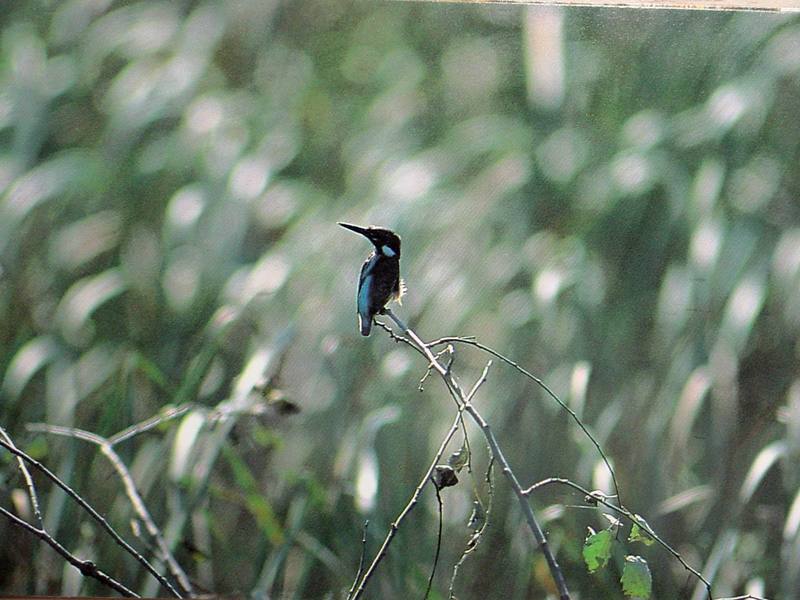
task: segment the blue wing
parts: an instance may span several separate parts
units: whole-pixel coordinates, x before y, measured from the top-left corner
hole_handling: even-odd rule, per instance
[[[359,320],[359,326],[361,334],[365,336],[369,335],[371,330],[373,314],[370,308],[370,300],[374,283],[374,279],[372,272],[378,259],[377,255],[373,253],[368,258],[363,265],[360,274],[357,301],[357,309]]]

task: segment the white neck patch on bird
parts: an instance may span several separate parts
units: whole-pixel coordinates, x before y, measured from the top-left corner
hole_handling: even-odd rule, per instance
[[[387,245],[383,245],[381,249],[382,254],[383,254],[388,257],[393,257],[397,254]]]

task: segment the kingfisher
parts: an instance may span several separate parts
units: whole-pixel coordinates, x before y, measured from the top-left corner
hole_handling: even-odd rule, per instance
[[[374,315],[382,314],[386,304],[393,300],[400,301],[406,287],[399,274],[399,265],[401,241],[399,236],[389,229],[373,227],[362,227],[348,223],[338,222],[340,226],[364,236],[373,244],[374,250],[368,257],[361,268],[357,296],[357,310],[360,332],[364,336],[370,336]]]

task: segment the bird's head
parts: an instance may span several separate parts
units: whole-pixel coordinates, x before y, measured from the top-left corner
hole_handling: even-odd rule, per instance
[[[366,228],[351,224],[339,222],[339,225],[345,228],[360,234],[370,240],[375,247],[377,253],[381,254],[388,257],[399,257],[401,242],[400,237],[392,231],[388,229],[373,227]]]

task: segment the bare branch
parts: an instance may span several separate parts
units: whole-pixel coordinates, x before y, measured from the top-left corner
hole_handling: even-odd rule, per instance
[[[93,433],[76,428],[57,426],[40,423],[38,424],[29,424],[27,428],[31,431],[42,432],[70,437],[94,443],[99,447],[102,454],[107,458],[122,480],[126,495],[130,502],[132,507],[145,526],[148,533],[155,541],[157,547],[167,565],[169,571],[174,577],[185,594],[192,595],[193,589],[190,580],[177,561],[166,543],[160,530],[152,518],[144,502],[128,469],[119,455],[114,449],[111,440],[117,438],[122,440],[129,439],[132,435],[116,436],[110,440]],[[123,433],[132,431],[139,432],[146,429],[134,427],[126,429]],[[154,422],[153,418],[144,422],[145,426]],[[158,423],[166,419],[161,418]]]
[[[643,519],[639,518],[623,506],[618,506],[607,501],[605,496],[588,490],[566,478],[551,477],[533,484],[522,492],[528,497],[535,491],[548,485],[559,484],[570,487],[580,492],[593,503],[601,504],[634,523],[675,558],[683,567],[702,582],[706,588],[710,600],[711,596],[711,584],[701,573],[689,565],[682,556],[656,533]],[[744,596],[739,598],[748,598]]]
[[[438,509],[438,527],[436,549],[432,568],[423,600],[427,600],[430,594],[432,587],[435,574],[439,559],[441,547],[443,526],[443,504],[441,496],[441,490],[436,484],[434,487],[436,494]]]
[[[492,510],[494,497],[494,487],[492,481],[492,471],[494,464],[494,458],[491,457],[485,475],[485,480],[488,486],[488,490],[489,498],[486,509],[483,513],[483,521],[478,528],[471,536],[461,556],[454,566],[449,588],[448,596],[449,600],[454,600],[454,589],[459,570],[467,558],[477,547],[488,525]],[[476,503],[479,508],[483,510],[480,498],[477,498]]]
[[[181,598],[182,596],[153,566],[147,559],[125,541],[97,511],[76,492],[45,466],[12,444],[0,439],[0,446],[38,470],[59,487],[82,508],[111,536],[113,540],[146,568],[159,582],[165,588],[176,597]]]
[[[124,596],[137,598],[140,596],[102,571],[91,561],[83,561],[72,554],[43,529],[33,526],[9,511],[3,507],[0,507],[0,513],[7,517],[14,524],[28,531],[52,547],[61,556],[80,571],[82,575],[94,578],[110,588],[118,592]]]
[[[416,505],[423,488],[430,480],[431,475],[444,454],[447,446],[458,429],[461,422],[464,406],[463,402],[450,428],[445,435],[435,456],[427,470],[417,486],[410,500],[392,524],[378,552],[369,567],[366,571],[354,593],[348,595],[348,599],[357,600],[364,592],[366,585],[385,556],[392,541],[404,519]],[[486,380],[491,364],[491,360],[486,366],[466,398],[470,400]]]
[[[478,342],[474,336],[457,337],[449,335],[430,342],[426,345],[431,348],[444,344],[460,343],[475,347],[497,358],[513,368],[536,384],[568,413],[573,420],[591,442],[599,454],[611,476],[615,494],[622,505],[616,474],[600,444],[575,412],[563,401],[539,378],[528,371],[516,362],[490,347]]]
[[[129,427],[108,438],[108,443],[113,446],[129,439],[139,434],[150,430],[158,426],[163,423],[181,416],[196,406],[192,402],[187,402],[175,407],[164,410],[159,414]]]
[[[563,574],[550,548],[547,540],[536,518],[516,476],[502,451],[490,426],[471,403],[450,371],[440,364],[427,345],[401,320],[389,309],[385,309],[385,313],[414,343],[410,345],[422,352],[440,375],[453,396],[461,403],[460,410],[465,410],[480,428],[490,447],[493,457],[496,459],[516,496],[521,509],[534,538],[544,555],[558,591],[561,600],[568,600],[570,596]]]
[[[23,459],[19,457],[16,457],[20,471],[25,480],[34,516],[38,524],[40,530],[44,530],[44,524],[39,505],[38,497],[33,480],[27,467]],[[0,427],[0,437],[13,446],[13,441],[4,428]]]
[[[358,569],[351,587],[348,591],[348,598],[351,597],[362,575],[366,554],[367,531],[369,523],[369,519],[364,522],[361,544],[361,552]]]

